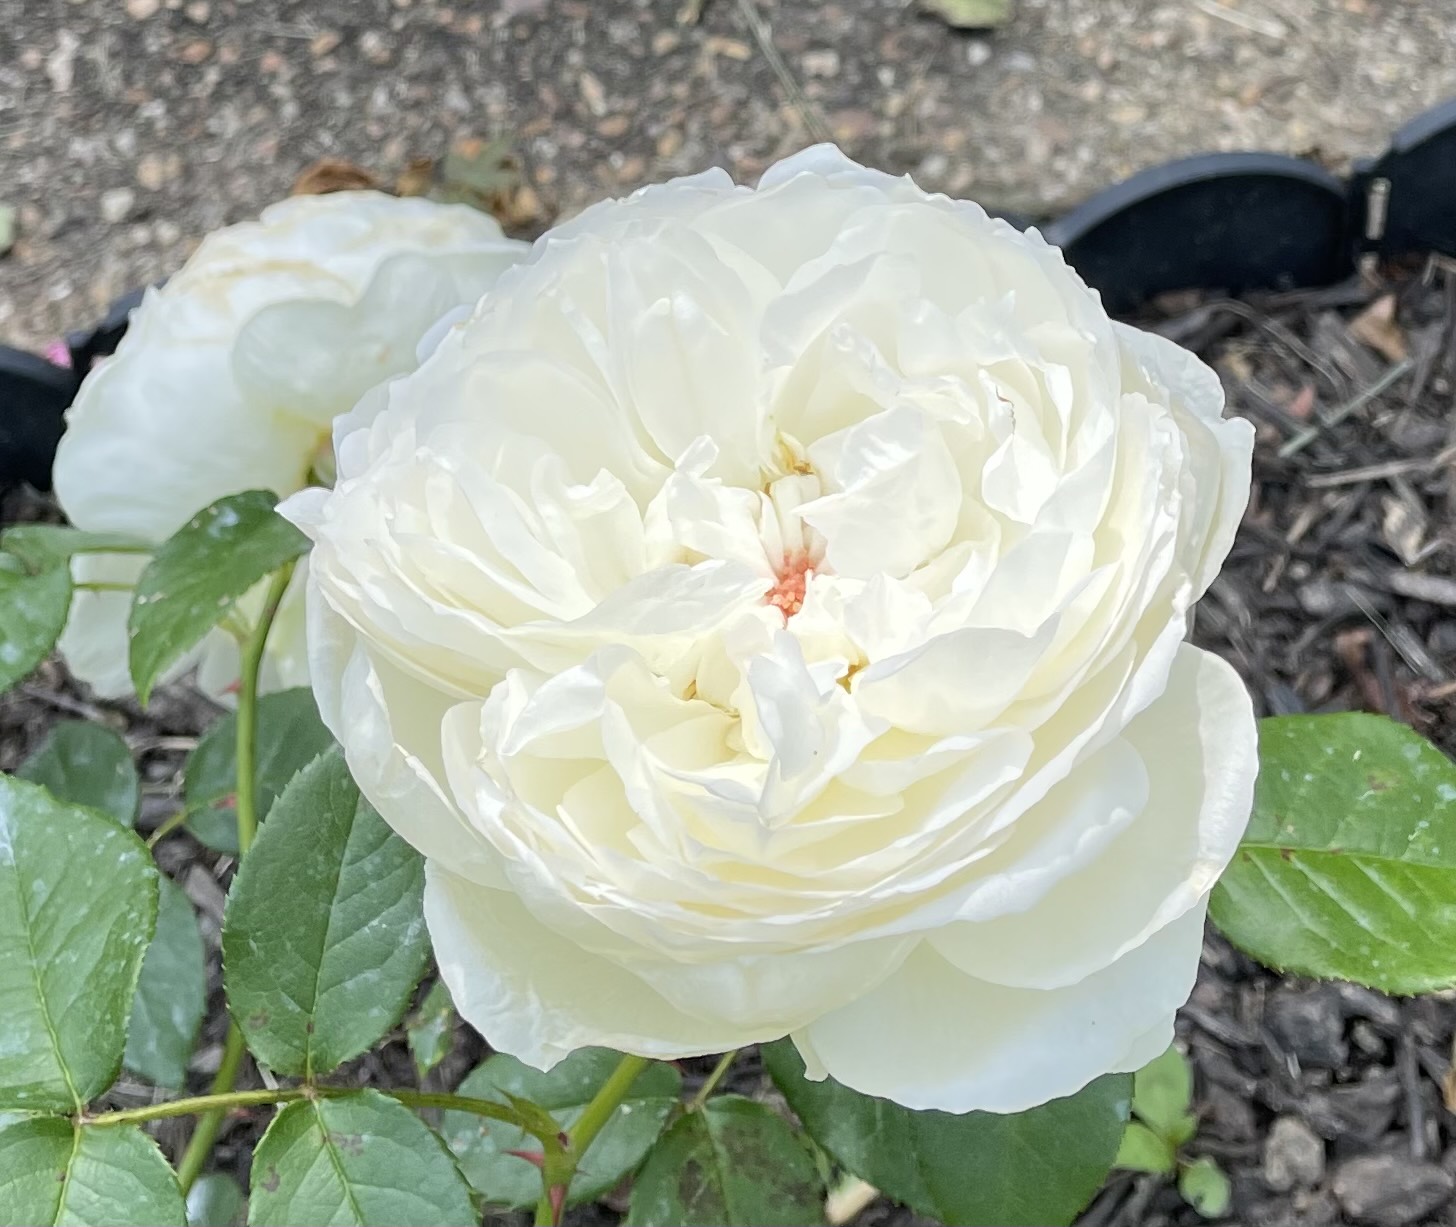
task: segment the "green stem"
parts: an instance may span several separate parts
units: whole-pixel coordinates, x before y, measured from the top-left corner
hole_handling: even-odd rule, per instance
[[[102,592],[132,592],[134,584],[109,581],[81,581],[73,583],[73,588],[79,591]]]
[[[726,1074],[741,1050],[735,1049],[724,1053],[691,1100],[688,1106],[689,1112],[701,1109]]]
[[[256,796],[256,749],[258,688],[263,654],[271,627],[292,575],[293,567],[291,563],[275,573],[267,591],[263,609],[256,624],[242,646],[238,710],[236,725],[236,753],[237,767],[236,814],[240,854],[246,855],[257,831]]]
[[[197,812],[196,808],[191,807],[180,809],[171,815],[159,825],[146,840],[147,846],[150,850],[167,835],[171,833],[186,822],[188,818]]]
[[[291,1103],[299,1100],[335,1098],[357,1093],[357,1088],[306,1086],[302,1087],[223,1092],[185,1098],[137,1108],[113,1111],[82,1118],[81,1123],[88,1127],[102,1127],[192,1115],[223,1114],[230,1110]],[[471,1113],[529,1129],[527,1123],[511,1108],[494,1101],[445,1093],[428,1093],[400,1089],[381,1092],[415,1109],[433,1108]]]
[[[408,1106],[418,1109],[430,1108],[468,1112],[514,1125],[531,1134],[544,1144],[555,1139],[549,1135],[542,1137],[534,1126],[513,1108],[495,1101],[449,1093],[424,1092],[405,1089],[382,1089],[383,1093]],[[341,1093],[332,1089],[318,1088],[324,1094],[350,1093],[347,1088]]]
[[[257,831],[256,798],[256,744],[258,685],[265,645],[274,619],[294,570],[291,562],[274,574],[267,590],[263,610],[241,650],[240,679],[236,748],[236,820],[240,854],[247,854]],[[224,1108],[215,1106],[206,1110],[199,1118],[177,1169],[182,1193],[186,1194],[206,1163],[222,1123]],[[221,1062],[210,1091],[214,1097],[231,1094],[247,1050],[244,1038],[235,1020],[230,1022]]]
[[[193,817],[220,804],[219,798],[212,797],[191,804],[174,812],[158,825],[147,838],[146,842],[149,849],[154,848],[156,844],[185,824]]]
[[[543,1191],[536,1208],[535,1223],[538,1227],[555,1227],[558,1221],[557,1214],[551,1195],[553,1189],[567,1190],[583,1156],[625,1098],[632,1085],[649,1063],[648,1058],[628,1054],[623,1056],[613,1072],[587,1104],[570,1135],[566,1146],[557,1164],[548,1161],[543,1170]]]
[[[229,1027],[220,1064],[212,1084],[210,1097],[203,1097],[214,1101],[214,1106],[202,1112],[177,1167],[178,1181],[185,1196],[200,1173],[211,1151],[222,1123],[225,1107],[216,1105],[217,1098],[225,1099],[232,1089],[246,1052],[245,1042],[238,1025],[234,1021]],[[163,1108],[169,1106],[164,1104],[156,1107]]]
[[[257,1090],[228,1092],[193,1096],[135,1108],[106,1112],[83,1118],[82,1123],[90,1128],[139,1123],[190,1115],[204,1116],[213,1112],[220,1114],[233,1110],[286,1103],[307,1097],[310,1092],[301,1088],[279,1089],[262,1088]]]
[[[649,1063],[648,1058],[631,1055],[624,1055],[611,1075],[588,1104],[570,1134],[569,1153],[573,1160],[573,1169],[626,1096],[629,1089]]]

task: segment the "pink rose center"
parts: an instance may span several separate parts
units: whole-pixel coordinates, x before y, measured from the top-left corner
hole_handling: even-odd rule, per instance
[[[784,615],[786,621],[801,610],[805,597],[808,577],[817,569],[813,559],[806,553],[801,551],[787,556],[776,570],[777,582],[766,594],[764,603],[779,609]]]

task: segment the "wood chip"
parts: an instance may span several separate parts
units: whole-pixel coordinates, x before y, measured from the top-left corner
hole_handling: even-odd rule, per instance
[[[1409,571],[1404,569],[1392,569],[1385,578],[1385,584],[1392,592],[1426,602],[1456,609],[1456,578]]]
[[[422,196],[428,193],[435,180],[435,160],[429,157],[418,157],[410,160],[397,177],[395,185],[395,193],[402,197]]]
[[[1394,293],[1388,293],[1378,298],[1348,324],[1348,330],[1351,335],[1393,363],[1404,361],[1409,355],[1409,347],[1403,330],[1396,321],[1396,297]]]
[[[1409,567],[1418,563],[1424,555],[1428,520],[1424,507],[1406,490],[1407,497],[1387,493],[1382,500],[1383,511],[1381,523],[1382,537],[1396,555]]]

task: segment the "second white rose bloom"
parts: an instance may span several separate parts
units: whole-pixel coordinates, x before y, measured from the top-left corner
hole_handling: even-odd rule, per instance
[[[543,238],[417,372],[374,393],[337,427],[337,487],[300,493],[284,509],[315,541],[309,580],[310,662],[320,706],[368,799],[427,859],[426,912],[441,970],[459,1009],[496,1047],[543,1068],[585,1044],[673,1058],[792,1035],[811,1072],[918,1109],[1020,1111],[1156,1057],[1195,978],[1208,893],[1233,852],[1249,815],[1257,755],[1251,702],[1228,665],[1184,643],[1190,609],[1224,560],[1248,494],[1252,429],[1224,417],[1213,373],[1168,342],[1113,323],[1055,250],[965,204],[931,196],[822,147],[779,163],[750,191],[714,171],[600,206]]]
[[[445,313],[476,300],[526,247],[504,238],[495,220],[475,210],[365,191],[288,199],[266,210],[258,221],[231,226],[207,237],[187,264],[161,288],[148,291],[115,355],[86,377],[70,411],[53,470],[56,493],[71,522],[83,530],[119,533],[159,544],[217,498],[253,488],[288,495],[306,484],[319,461],[331,462],[330,423],[375,383],[413,368],[420,340]],[[130,693],[126,629],[128,590],[78,590],[60,649],[74,673],[107,697]],[[264,670],[264,687],[307,684],[300,575],[281,609]],[[188,658],[205,690],[219,693],[237,679],[237,646],[218,631]],[[127,586],[136,580],[146,560],[134,556],[80,555],[72,566],[80,583]]]

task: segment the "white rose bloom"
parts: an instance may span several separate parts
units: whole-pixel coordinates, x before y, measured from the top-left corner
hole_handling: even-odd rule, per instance
[[[428,859],[425,909],[442,972],[459,1010],[497,1047],[543,1069],[584,1044],[670,1058],[792,1035],[811,1072],[918,1109],[1020,1111],[1157,1056],[1196,975],[1207,896],[1247,823],[1256,764],[1252,706],[1230,667],[1183,642],[1191,605],[1217,574],[1248,496],[1252,429],[1224,418],[1216,376],[1171,343],[1113,323],[1054,248],[962,204],[863,168],[824,146],[778,163],[752,191],[713,171],[599,206],[542,239],[415,373],[378,390],[336,426],[338,485],[294,496],[284,511],[314,539],[308,605],[313,686],[365,795]]]
[[[416,366],[416,346],[441,316],[464,303],[473,303],[527,248],[505,239],[495,221],[477,210],[362,191],[288,199],[265,210],[258,221],[234,225],[208,236],[182,270],[159,289],[149,290],[116,354],[87,376],[70,411],[54,466],[54,487],[69,518],[80,529],[123,533],[160,544],[204,507],[226,495],[260,487],[286,496],[304,486],[318,461],[330,461],[330,423],[374,384]],[[72,671],[104,697],[130,694],[125,626],[130,592],[77,591],[60,649]],[[307,683],[300,574],[286,597],[272,636],[263,681],[267,688]],[[202,688],[219,693],[238,679],[238,648],[228,636],[217,631],[173,673],[196,664]],[[146,564],[143,557],[82,555],[72,565],[77,581],[132,584]]]

